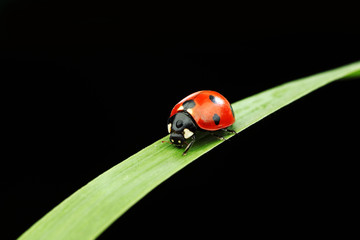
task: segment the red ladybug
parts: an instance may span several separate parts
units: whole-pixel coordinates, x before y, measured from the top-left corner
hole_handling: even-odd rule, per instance
[[[202,90],[194,93],[188,96],[175,105],[171,112],[170,117],[168,120],[168,130],[170,134],[170,142],[178,147],[181,147],[187,145],[183,154],[184,156],[195,141],[195,133],[198,131],[208,131],[219,138],[224,140],[223,136],[218,136],[215,132],[219,130],[235,133],[236,132],[227,128],[235,122],[235,118],[233,110],[227,99],[218,92],[207,90]],[[190,143],[186,143],[186,140],[191,138]]]

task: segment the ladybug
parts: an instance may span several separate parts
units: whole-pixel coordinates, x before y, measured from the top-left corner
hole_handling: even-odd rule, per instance
[[[215,133],[220,130],[236,134],[236,132],[227,128],[235,122],[235,116],[231,105],[227,99],[216,91],[204,90],[191,94],[175,105],[171,112],[168,122],[168,131],[170,134],[170,142],[176,146],[181,148],[187,145],[183,154],[184,156],[195,141],[195,133],[198,131],[208,131],[223,141],[225,139]],[[191,139],[190,143],[186,143],[187,139]]]

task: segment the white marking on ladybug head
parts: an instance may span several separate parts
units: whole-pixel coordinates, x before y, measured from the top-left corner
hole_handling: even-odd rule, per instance
[[[184,108],[182,104],[177,110],[178,111],[182,111]]]
[[[193,111],[192,109],[187,109],[186,111],[190,114],[192,115]]]
[[[186,127],[183,132],[184,138],[187,139],[191,137],[194,133],[188,129]]]
[[[170,122],[168,125],[168,132],[170,133],[171,132],[171,128],[172,124]]]

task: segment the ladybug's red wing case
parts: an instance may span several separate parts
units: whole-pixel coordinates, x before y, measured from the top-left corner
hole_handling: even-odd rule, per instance
[[[188,96],[175,105],[171,113],[170,117],[180,111],[185,111],[189,113],[192,117],[196,123],[201,129],[209,131],[215,131],[221,129],[226,128],[232,125],[235,121],[234,113],[230,104],[226,98],[219,93],[213,91],[207,90],[196,92]]]
[[[171,112],[170,117],[171,117],[175,114],[180,111],[184,111],[184,108],[183,103],[189,100],[194,100],[194,99],[198,94],[202,92],[203,91],[199,91],[197,92],[196,92],[192,94],[191,94],[183,99],[178,103],[175,105]],[[185,106],[187,105],[186,103]]]

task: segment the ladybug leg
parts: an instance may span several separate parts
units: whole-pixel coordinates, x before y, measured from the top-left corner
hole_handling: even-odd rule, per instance
[[[222,129],[221,130],[228,133],[236,134],[235,135],[238,133],[236,131],[226,128]]]
[[[211,132],[209,133],[220,140],[224,140],[222,141],[226,140],[223,136],[219,135],[218,134],[214,132]]]
[[[191,142],[187,145],[182,155],[185,156],[190,148],[193,144],[195,141],[195,135],[194,135],[190,138],[192,138]]]
[[[225,141],[226,139],[222,136],[217,134],[217,132],[210,132],[210,134],[214,136],[220,140],[221,140]],[[226,129],[220,129],[219,131],[225,132],[227,133],[231,133],[236,135],[238,133],[235,131],[230,129],[224,128]]]

